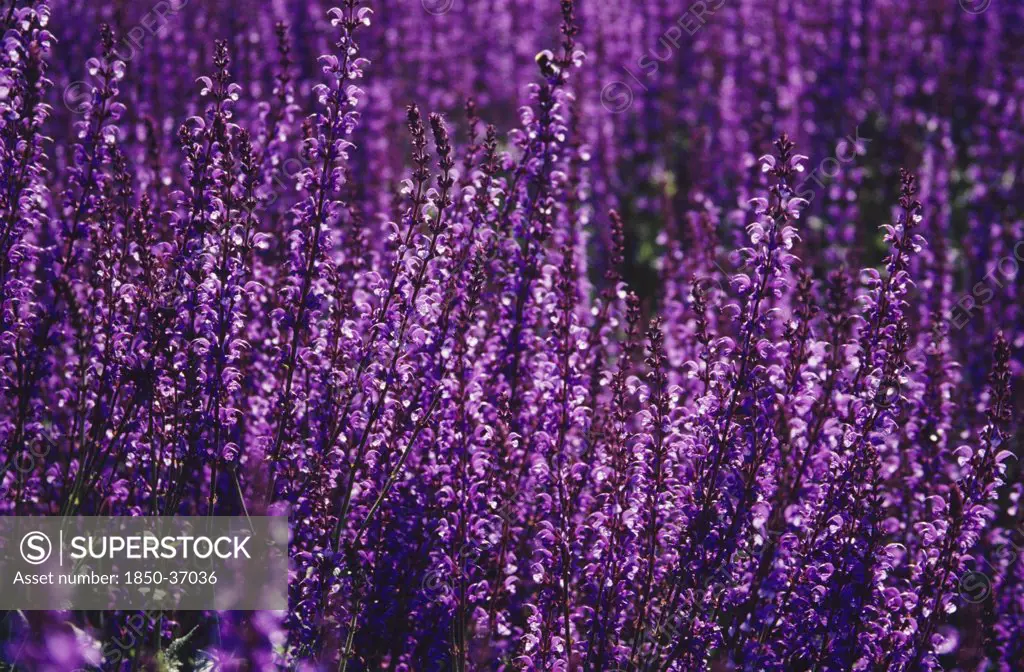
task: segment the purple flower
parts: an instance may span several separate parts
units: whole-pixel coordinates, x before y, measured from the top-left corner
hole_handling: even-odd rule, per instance
[[[1004,1],[979,12],[901,4],[787,2],[769,21],[758,3],[430,3],[360,2],[166,3],[18,0],[0,9],[0,510],[9,515],[246,515],[287,512],[291,523],[289,609],[281,613],[12,612],[0,632],[0,661],[24,669],[489,670],[1014,670],[1024,666],[1020,457],[1024,224],[1020,209],[1021,6]]]

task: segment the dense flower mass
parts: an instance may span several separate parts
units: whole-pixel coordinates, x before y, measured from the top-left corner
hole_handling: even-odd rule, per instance
[[[4,612],[0,635],[3,670],[440,670],[883,671],[1024,669],[1024,580],[1020,413],[1024,408],[1024,4],[1007,0],[746,0],[590,2],[579,0],[272,0],[2,0],[0,67],[0,511],[4,515],[288,515],[291,526],[288,612]]]

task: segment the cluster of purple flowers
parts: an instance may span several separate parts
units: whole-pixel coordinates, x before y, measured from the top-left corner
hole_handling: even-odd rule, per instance
[[[268,1],[3,0],[0,60],[0,515],[289,515],[292,533],[288,612],[3,612],[0,661],[23,670],[802,670],[1024,670],[1024,587],[1020,377],[1024,364],[1024,6],[1014,2],[746,0],[706,3],[544,1],[275,0]]]

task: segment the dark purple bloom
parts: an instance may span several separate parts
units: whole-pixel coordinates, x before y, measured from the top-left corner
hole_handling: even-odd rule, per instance
[[[1021,523],[1020,376],[1024,366],[1024,221],[1021,188],[1024,10],[1019,3],[784,3],[770,11],[756,2],[475,2],[370,0],[245,2],[8,0],[0,10],[0,509],[7,515],[244,515],[287,512],[293,532],[287,613],[11,612],[0,631],[0,660],[26,669],[567,670],[1015,670],[1024,667],[1024,528]]]

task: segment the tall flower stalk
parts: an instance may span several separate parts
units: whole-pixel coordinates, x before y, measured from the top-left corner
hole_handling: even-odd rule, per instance
[[[764,2],[628,3],[516,0],[481,3],[340,0],[332,10],[310,2],[91,2],[87,0],[0,0],[0,512],[26,516],[287,516],[290,524],[287,610],[280,612],[17,612],[0,621],[0,668],[82,670],[184,669],[473,671],[1016,670],[1024,666],[1021,446],[1024,245],[1021,188],[1024,10],[1019,3],[782,2],[766,21]]]

